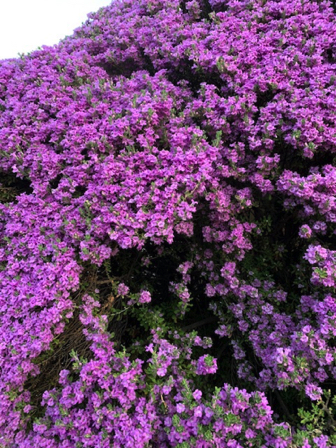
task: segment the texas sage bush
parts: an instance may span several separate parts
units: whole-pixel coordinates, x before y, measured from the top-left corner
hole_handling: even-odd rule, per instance
[[[336,447],[335,423],[336,335],[336,167],[336,18],[333,2],[321,0],[118,0],[88,17],[87,22],[55,46],[41,48],[17,59],[0,60],[0,447],[115,447],[204,447],[248,447]]]

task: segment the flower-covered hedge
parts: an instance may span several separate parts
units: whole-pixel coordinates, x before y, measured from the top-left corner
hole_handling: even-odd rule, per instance
[[[336,16],[332,2],[321,0],[114,0],[110,6],[90,15],[86,23],[55,47],[44,47],[20,58],[0,61],[0,447],[132,447],[233,447],[336,447],[335,403],[336,367]]]

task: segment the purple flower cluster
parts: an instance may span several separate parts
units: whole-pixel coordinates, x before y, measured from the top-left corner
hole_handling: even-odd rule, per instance
[[[311,431],[308,426],[281,422],[289,415],[277,416],[287,392],[299,395],[306,406],[320,399],[326,384],[336,384],[336,330],[336,170],[335,165],[336,123],[336,14],[328,0],[116,0],[90,17],[74,34],[53,47],[46,47],[17,59],[0,60],[0,196],[0,446],[9,447],[199,447],[335,447],[331,416],[321,430]],[[60,371],[58,385],[45,391],[37,409],[29,383],[42,373],[44,355],[55,348],[58,339],[77,318],[86,342],[92,345],[89,360],[72,353],[72,366]],[[112,334],[113,323],[129,315],[130,329],[119,347]],[[8,201],[2,192],[15,188],[14,200]]]

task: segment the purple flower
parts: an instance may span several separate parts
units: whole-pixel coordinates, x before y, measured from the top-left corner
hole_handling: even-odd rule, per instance
[[[215,373],[217,370],[217,360],[209,355],[203,355],[198,359],[197,364],[196,373],[199,375],[205,375]]]
[[[120,283],[118,286],[118,294],[122,296],[126,296],[129,292],[129,287],[124,284],[125,283]]]
[[[176,411],[178,414],[183,413],[185,409],[185,405],[182,403],[178,403],[176,406]]]
[[[313,401],[320,399],[323,391],[322,390],[322,389],[314,384],[310,384],[308,383],[305,388],[305,391],[307,395],[312,399],[310,400],[315,400]]]
[[[139,303],[147,303],[151,302],[151,294],[147,291],[142,291],[140,294],[139,299]]]

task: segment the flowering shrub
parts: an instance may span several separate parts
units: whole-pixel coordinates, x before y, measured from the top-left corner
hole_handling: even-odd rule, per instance
[[[0,61],[0,447],[224,447],[336,447],[335,401],[336,271],[336,126],[336,18],[332,2],[321,0],[119,0],[91,15],[85,24],[54,47],[44,47],[20,58]]]

